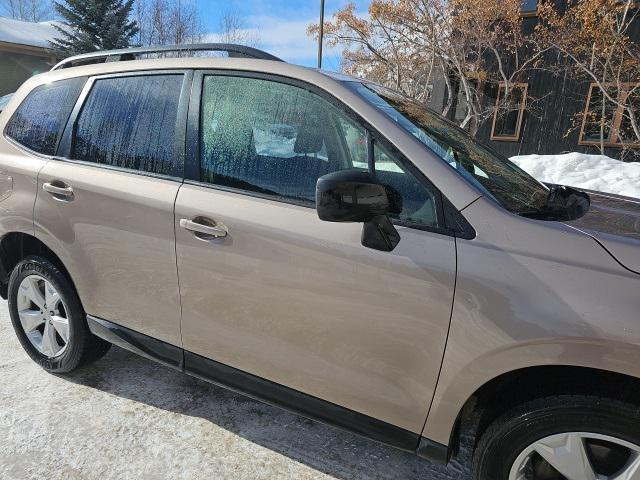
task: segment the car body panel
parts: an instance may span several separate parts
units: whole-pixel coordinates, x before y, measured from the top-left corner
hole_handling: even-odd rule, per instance
[[[502,374],[531,366],[552,365],[568,365],[598,368],[637,376],[640,372],[640,322],[637,297],[640,290],[640,277],[622,267],[591,237],[561,223],[529,220],[511,214],[485,198],[481,198],[465,209],[464,214],[478,232],[475,240],[458,240],[458,274],[451,328],[438,387],[423,435],[439,442],[448,443],[452,428],[462,407],[478,388]]]
[[[26,152],[5,139],[0,137],[0,157],[2,161],[0,168],[0,236],[10,232],[20,232],[33,235],[34,231],[33,220],[33,208],[37,193],[37,175],[47,161],[47,159]]]
[[[437,379],[449,324],[455,277],[455,246],[453,237],[399,227],[403,240],[393,252],[387,253],[364,248],[360,242],[362,225],[355,223],[332,223],[319,221],[315,209],[273,201],[186,183],[180,190],[176,203],[176,239],[183,315],[182,326],[184,348],[188,351],[417,433],[421,431]],[[179,226],[180,220],[203,216],[223,224],[229,232],[226,238],[204,241]]]
[[[0,197],[0,237],[10,232],[20,232],[33,235],[34,231],[33,220],[33,208],[37,193],[37,177],[38,173],[47,161],[47,157],[34,154],[16,145],[2,135],[0,139]],[[30,91],[30,87],[24,87],[12,95],[10,101],[0,113],[0,132],[4,130],[5,125],[19,104]]]
[[[181,182],[98,167],[94,164],[52,160],[42,169],[39,180],[39,193],[34,212],[36,238],[40,239],[60,257],[73,279],[86,312],[152,336],[170,344],[180,346],[180,309],[175,256],[175,238],[173,226],[173,205]],[[44,182],[61,181],[73,188],[74,196],[72,201],[59,200],[41,189]]]
[[[640,274],[640,212],[640,200],[627,197],[596,192],[589,192],[591,199],[591,206],[587,214],[576,220],[566,223],[586,233],[594,238],[605,247],[620,264],[632,271]]]
[[[593,210],[580,221],[563,223],[537,221],[512,215],[484,196],[419,141],[343,84],[348,78],[279,62],[231,58],[169,58],[114,62],[68,68],[32,77],[17,91],[0,115],[2,127],[27,94],[40,84],[71,77],[160,70],[222,70],[257,72],[311,83],[347,105],[415,165],[465,217],[478,233],[475,239],[466,240],[400,227],[401,242],[391,254],[370,250],[360,246],[361,225],[321,223],[313,209],[191,184],[42,157],[0,138],[0,234],[15,231],[35,234],[61,258],[70,272],[87,312],[175,346],[184,346],[186,350],[386,422],[447,445],[461,409],[479,387],[506,373],[533,366],[564,365],[598,368],[640,377],[640,332],[637,295],[640,285],[640,256],[637,244],[638,203],[606,202],[595,193]],[[180,219],[205,215],[225,224],[230,233],[224,240],[202,241],[180,227]],[[43,192],[41,183],[60,178],[73,185],[79,203],[63,204]],[[183,328],[180,332],[180,299],[176,263],[181,267]],[[103,291],[128,305],[102,301]],[[32,213],[37,196],[35,225]]]

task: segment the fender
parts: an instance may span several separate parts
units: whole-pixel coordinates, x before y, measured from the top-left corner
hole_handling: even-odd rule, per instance
[[[422,435],[448,446],[456,422],[465,404],[481,387],[502,375],[533,367],[552,366],[585,367],[638,377],[638,365],[640,365],[640,345],[585,338],[559,338],[526,342],[490,352],[476,359],[453,372],[443,372]],[[446,370],[451,370],[455,367],[448,365]]]

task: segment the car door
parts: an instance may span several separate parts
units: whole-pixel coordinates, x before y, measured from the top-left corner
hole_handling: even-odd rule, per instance
[[[266,380],[265,385],[277,384],[413,432],[420,432],[432,397],[444,349],[453,298],[455,270],[455,239],[442,233],[438,192],[408,172],[389,147],[379,143],[375,156],[381,175],[385,175],[396,195],[394,213],[402,240],[391,254],[361,246],[361,225],[320,222],[314,207],[315,184],[320,175],[347,168],[367,168],[367,132],[351,114],[319,94],[285,80],[226,75],[204,74],[194,81],[194,89],[202,84],[201,101],[192,99],[192,114],[201,118],[188,122],[196,167],[176,197],[176,245],[183,315],[182,328],[186,367],[205,358]]]
[[[175,198],[182,181],[185,116],[190,79],[189,73],[170,71],[108,75],[90,78],[82,93],[64,133],[58,153],[60,158],[50,161],[40,172],[35,212],[36,234],[58,254],[70,272],[86,312],[91,315],[157,338],[173,345],[180,345],[180,307],[176,268],[173,211]]]
[[[55,154],[55,150],[69,116],[86,80],[86,76],[55,81],[36,86],[25,95],[29,87],[25,86],[15,94],[18,105],[14,112],[5,111],[4,116],[11,115],[4,129],[4,137],[0,139],[0,200],[3,214],[0,220],[0,232],[22,231],[33,235],[33,209],[37,194],[36,180],[38,173],[45,164],[50,156]],[[0,120],[0,129],[4,123]],[[7,276],[12,272],[4,272]]]

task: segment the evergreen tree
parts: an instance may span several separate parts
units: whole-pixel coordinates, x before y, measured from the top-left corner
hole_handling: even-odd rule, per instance
[[[131,39],[139,30],[137,23],[129,20],[134,0],[67,0],[63,3],[58,1],[54,2],[55,9],[62,18],[64,27],[54,26],[61,34],[61,38],[55,38],[51,43],[52,48],[63,57],[100,50],[108,50],[128,47]]]

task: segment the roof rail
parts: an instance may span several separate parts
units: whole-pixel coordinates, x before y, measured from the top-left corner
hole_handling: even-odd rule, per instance
[[[105,51],[99,51],[73,56],[63,60],[54,66],[51,71],[75,66],[118,61],[135,60],[140,56],[147,54],[175,52],[179,54],[183,52],[214,51],[227,52],[229,57],[249,58],[276,61],[284,61],[279,58],[261,50],[250,47],[240,45],[221,43],[205,43],[201,44],[190,44],[170,45],[146,47],[138,47]]]

